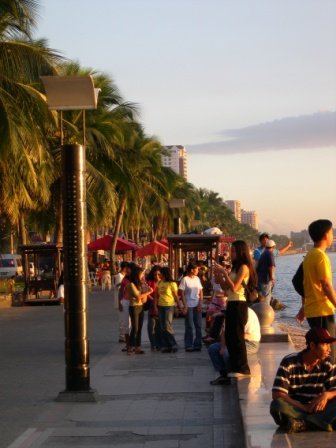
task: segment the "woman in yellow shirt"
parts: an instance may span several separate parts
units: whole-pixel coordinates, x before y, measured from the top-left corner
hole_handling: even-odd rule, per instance
[[[178,306],[178,293],[177,295],[178,288],[176,282],[173,281],[169,268],[163,266],[160,270],[161,278],[157,285],[156,293],[154,297],[155,302],[154,306],[158,308],[160,330],[161,332],[162,353],[176,352],[178,350],[176,341],[174,335],[172,324],[175,306]]]

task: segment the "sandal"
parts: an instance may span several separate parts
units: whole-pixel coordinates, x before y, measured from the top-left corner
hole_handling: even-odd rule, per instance
[[[135,350],[135,354],[144,354],[145,352],[140,348],[136,348]]]

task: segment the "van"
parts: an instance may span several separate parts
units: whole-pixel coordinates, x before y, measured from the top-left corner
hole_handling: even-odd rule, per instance
[[[24,275],[23,274],[22,260],[21,255],[15,254],[0,254],[0,279],[12,278],[12,277]]]

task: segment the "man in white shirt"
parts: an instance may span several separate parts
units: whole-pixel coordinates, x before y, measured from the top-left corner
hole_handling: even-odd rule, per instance
[[[224,332],[223,330],[221,337],[221,342],[212,343],[208,348],[208,352],[211,360],[216,371],[219,371],[220,376],[214,380],[210,381],[210,385],[218,385],[231,384],[230,378],[227,375],[230,370],[230,360],[228,351],[225,345]],[[248,320],[245,326],[244,333],[244,337],[246,345],[247,354],[258,353],[261,336],[260,325],[259,320],[255,312],[248,306]]]

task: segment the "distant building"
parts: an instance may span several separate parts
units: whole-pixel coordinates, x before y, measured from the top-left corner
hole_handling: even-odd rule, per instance
[[[175,145],[171,146],[164,146],[168,150],[170,154],[162,156],[162,164],[164,167],[168,167],[178,174],[183,177],[187,180],[187,151],[185,147],[181,145]]]
[[[290,231],[290,239],[294,241],[297,240],[302,240],[302,243],[307,243],[311,241],[308,230],[306,230],[306,229],[299,232]]]
[[[257,211],[247,211],[242,209],[241,212],[241,222],[248,225],[252,228],[256,230],[258,230],[259,226],[258,220],[258,216],[256,212]]]
[[[225,202],[227,206],[232,212],[235,218],[238,222],[241,222],[241,205],[239,200],[229,200]]]

